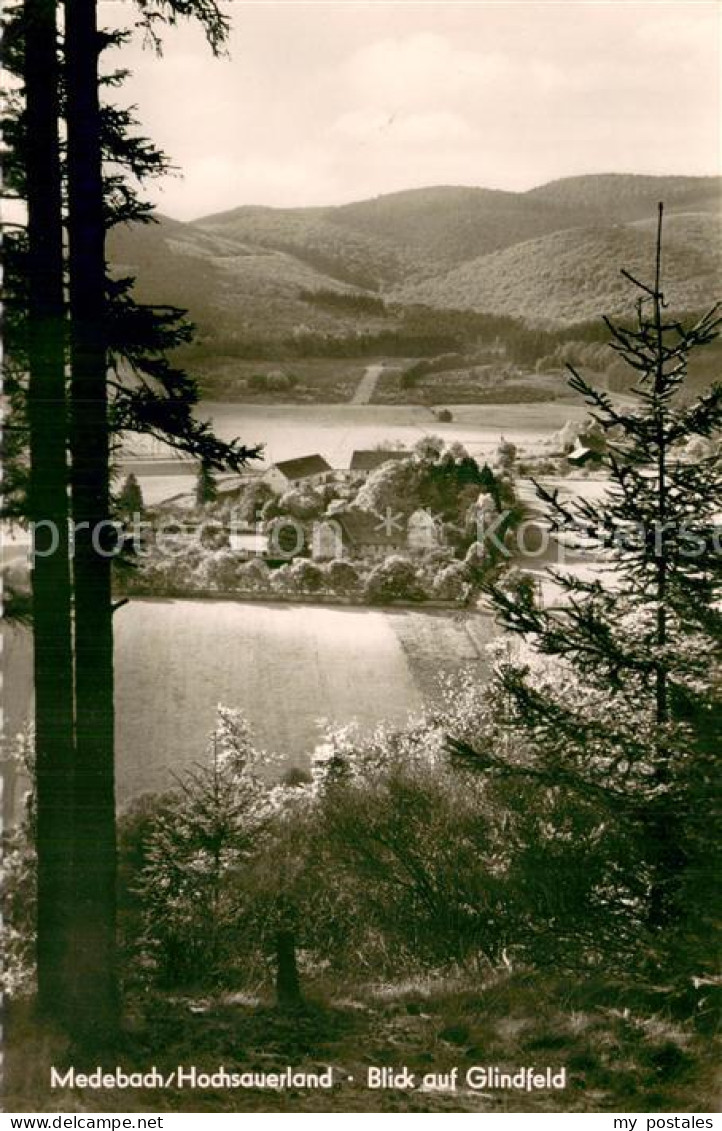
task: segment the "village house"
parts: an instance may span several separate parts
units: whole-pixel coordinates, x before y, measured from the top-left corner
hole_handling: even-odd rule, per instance
[[[410,552],[428,552],[439,548],[442,543],[442,534],[438,523],[428,511],[419,508],[406,521],[402,516],[382,518],[372,513],[353,511],[338,514],[332,522],[323,525],[333,526],[333,530],[323,531],[318,540],[318,557],[338,556],[339,527],[344,553],[350,557],[382,559],[391,554]]]
[[[349,470],[353,478],[366,478],[379,467],[388,462],[408,458],[411,453],[401,450],[392,450],[371,449],[367,450],[356,450],[352,453]]]
[[[338,519],[341,528],[344,548],[350,558],[383,558],[390,554],[401,552],[406,549],[406,531],[404,522],[386,521],[371,513],[356,511],[339,514]]]
[[[572,451],[567,454],[567,462],[574,467],[582,467],[591,464],[593,465],[601,462],[601,457],[600,453],[578,442]]]
[[[293,488],[308,487],[314,487],[331,481],[334,476],[333,470],[326,460],[319,454],[315,454],[277,462],[264,473],[263,479],[274,492],[280,495]]]

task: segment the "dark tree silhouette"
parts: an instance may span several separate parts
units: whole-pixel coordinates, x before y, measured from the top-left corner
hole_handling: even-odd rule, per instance
[[[126,478],[118,497],[118,506],[122,513],[126,515],[131,515],[140,513],[143,509],[144,503],[141,489],[136,476],[131,471]]]
[[[216,480],[212,470],[207,461],[202,460],[198,472],[196,488],[196,503],[200,506],[215,502],[218,496],[218,492]]]
[[[72,826],[73,746],[73,688],[70,569],[68,546],[68,476],[66,452],[66,406],[64,360],[63,245],[55,0],[25,0],[20,25],[26,106],[24,122],[24,192],[27,203],[27,413],[30,471],[26,512],[34,527],[34,561],[31,575],[34,624],[34,654],[38,883],[37,954],[39,1005],[44,1013],[65,1019],[68,1007],[66,988],[70,963],[71,887],[71,859],[66,847]]]
[[[105,331],[105,227],[98,61],[100,44],[95,0],[65,0],[64,69],[66,103],[68,214],[67,222],[70,307],[72,510],[76,530],[74,560],[75,601],[74,620],[76,740],[74,847],[74,939],[78,954],[74,991],[75,1029],[87,1036],[103,1036],[115,1030],[118,1006],[115,967],[115,852],[114,721],[111,562],[115,534],[110,522],[110,442]]]
[[[122,33],[98,34],[93,0],[68,0],[65,13],[64,82],[60,74],[54,3],[28,0],[13,41],[14,62],[24,78],[23,100],[4,116],[16,149],[10,160],[17,195],[28,197],[29,231],[12,239],[11,275],[13,356],[4,360],[12,404],[10,501],[5,512],[57,527],[56,551],[39,558],[34,577],[33,627],[36,645],[38,760],[38,974],[41,1004],[82,1039],[96,1041],[112,1035],[118,1017],[114,951],[115,884],[111,560],[117,548],[110,512],[110,458],[113,435],[133,429],[161,437],[214,467],[241,467],[257,450],[216,440],[209,425],[195,419],[196,384],[167,360],[165,351],[188,339],[191,331],[180,310],[139,305],[131,296],[132,281],[107,278],[103,238],[110,223],[148,219],[149,212],[127,180],[161,172],[168,162],[151,144],[133,134],[131,113],[100,104],[99,88],[118,85],[123,73],[100,80],[98,60],[100,50],[123,39]],[[173,0],[169,3],[140,1],[141,22],[157,42],[159,25],[184,17],[199,18],[215,50],[227,27],[212,0]],[[76,539],[73,559],[67,535],[68,442]],[[63,256],[60,203],[63,176],[67,195],[67,254]],[[69,429],[65,414],[65,366],[69,359],[71,372]],[[57,148],[61,114],[66,120],[67,143],[64,154]],[[24,476],[24,451],[30,451],[30,477]],[[63,270],[68,283],[69,303],[63,300]]]

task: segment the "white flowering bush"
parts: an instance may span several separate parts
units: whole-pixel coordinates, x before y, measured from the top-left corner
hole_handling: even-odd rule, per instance
[[[0,862],[0,885],[2,892],[2,916],[0,920],[0,948],[3,958],[0,974],[0,991],[12,998],[24,996],[33,992],[35,987],[35,961],[37,868],[34,841],[34,797],[32,789],[27,798],[23,815],[18,825],[3,832]],[[32,783],[34,775],[34,735],[31,728],[15,737],[6,747],[3,757],[6,766],[10,763],[16,774]]]

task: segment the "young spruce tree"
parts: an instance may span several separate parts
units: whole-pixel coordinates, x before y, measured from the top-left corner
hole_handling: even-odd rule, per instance
[[[613,348],[637,378],[630,396],[621,403],[592,386],[572,367],[570,386],[582,395],[605,435],[608,489],[601,499],[586,498],[570,503],[536,483],[552,531],[580,532],[592,542],[604,571],[591,579],[557,569],[551,571],[563,593],[555,606],[541,608],[528,593],[513,596],[496,586],[487,591],[504,627],[525,638],[532,651],[558,660],[558,682],[536,679],[531,665],[508,660],[498,670],[509,735],[518,737],[502,753],[452,741],[452,746],[467,763],[493,774],[521,774],[544,789],[565,789],[601,807],[600,829],[614,820],[633,833],[638,846],[637,877],[642,879],[643,906],[635,909],[648,939],[657,940],[710,927],[712,882],[710,846],[719,842],[720,815],[713,804],[719,782],[715,758],[722,735],[720,644],[722,637],[722,561],[720,541],[722,385],[713,385],[688,404],[681,398],[690,353],[714,340],[720,321],[715,307],[689,326],[668,313],[662,288],[662,204],[659,205],[654,280],[649,285],[622,271],[638,292],[635,321],[630,326],[606,320]],[[533,751],[515,762],[511,749]]]

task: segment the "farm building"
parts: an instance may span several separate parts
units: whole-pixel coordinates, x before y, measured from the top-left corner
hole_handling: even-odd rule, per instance
[[[340,525],[344,551],[351,557],[367,557],[382,558],[391,553],[429,551],[436,549],[442,544],[442,536],[438,523],[428,511],[420,509],[411,514],[406,522],[401,515],[381,518],[376,514],[357,511],[338,514],[334,526]]]
[[[403,459],[409,457],[409,452],[401,450],[390,450],[371,449],[367,450],[355,450],[352,454],[350,464],[350,471],[352,476],[366,478],[379,467],[390,461]]]
[[[294,487],[315,486],[328,482],[333,478],[333,470],[326,460],[320,454],[314,454],[278,462],[271,466],[263,476],[264,481],[279,495]]]
[[[577,443],[573,450],[567,454],[567,459],[568,463],[575,467],[579,467],[600,462],[601,457],[599,453],[581,443]]]

